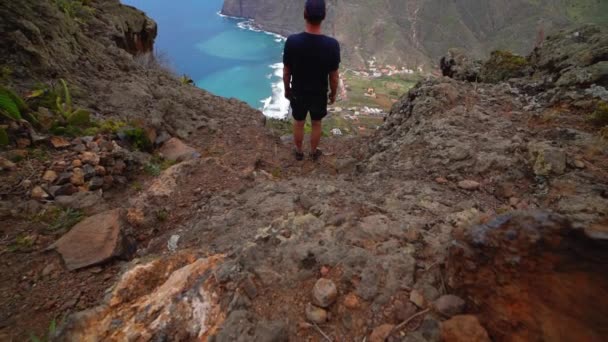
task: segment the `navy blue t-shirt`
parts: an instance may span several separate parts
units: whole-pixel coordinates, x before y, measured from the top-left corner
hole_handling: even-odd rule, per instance
[[[292,76],[292,89],[294,94],[326,95],[328,91],[328,77],[330,72],[338,70],[341,61],[340,56],[340,46],[336,39],[326,36],[303,32],[289,36],[285,44],[283,59],[284,65],[290,68]]]

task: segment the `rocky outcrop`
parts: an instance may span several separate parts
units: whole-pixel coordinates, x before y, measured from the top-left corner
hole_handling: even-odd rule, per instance
[[[104,5],[111,15],[110,17],[114,24],[114,27],[117,31],[114,36],[114,40],[119,47],[134,55],[149,53],[154,51],[154,41],[157,35],[158,28],[154,20],[146,16],[144,13],[133,7],[124,5],[116,6],[110,6]]]
[[[478,81],[482,62],[475,60],[470,59],[472,58],[462,51],[455,49],[450,49],[447,55],[442,57],[440,60],[440,67],[443,76],[449,77],[457,80],[473,82]]]
[[[608,53],[605,47],[608,43],[608,31],[604,27],[592,25],[587,25],[573,29],[561,31],[549,37],[529,55],[525,58],[506,51],[494,51],[486,62],[473,60],[461,51],[450,50],[447,55],[441,58],[440,65],[443,75],[459,80],[496,83],[513,79],[513,83],[528,92],[535,93],[545,92],[549,89],[555,89],[552,93],[568,91],[574,89],[585,89],[592,88],[591,93],[599,98],[606,98],[607,94],[599,89],[608,86]]]
[[[205,340],[217,330],[224,317],[219,308],[218,295],[213,275],[214,268],[222,260],[222,256],[199,257],[195,254],[186,252],[132,266],[121,277],[104,304],[73,316],[58,333],[59,340],[78,341],[106,340],[110,341],[127,340],[148,340],[161,337],[170,340]]]
[[[467,231],[465,238],[452,246],[448,260],[448,282],[451,287],[464,294],[483,324],[491,331],[494,339],[500,341],[526,340],[601,341],[607,332],[606,323],[595,318],[608,315],[608,279],[604,276],[608,270],[608,241],[605,236],[594,234],[599,228],[590,227],[584,230],[574,229],[566,218],[546,212],[516,212],[497,217],[485,224],[473,227]]]

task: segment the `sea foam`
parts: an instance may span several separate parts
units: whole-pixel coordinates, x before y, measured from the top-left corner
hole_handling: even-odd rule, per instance
[[[262,105],[261,109],[265,116],[273,118],[285,119],[288,115],[290,103],[284,96],[285,89],[283,81],[283,63],[276,63],[268,66],[274,71],[266,76],[272,81],[272,95],[269,97],[260,101]],[[262,30],[256,25],[253,19],[244,18],[240,17],[228,16],[218,12],[218,15],[225,18],[240,20],[237,24],[237,27],[241,29],[264,33],[272,36],[275,38],[275,42],[282,43],[286,40],[286,37],[275,33]]]
[[[277,63],[270,66],[274,71],[271,77],[272,82],[272,96],[261,101],[263,104],[262,110],[265,116],[275,118],[283,119],[287,117],[289,110],[290,102],[284,96],[285,89],[283,81],[283,63]]]

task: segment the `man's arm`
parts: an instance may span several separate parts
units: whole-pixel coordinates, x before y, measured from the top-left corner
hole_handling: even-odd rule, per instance
[[[285,96],[287,99],[291,99],[291,72],[290,68],[286,65],[284,66],[283,75],[283,79],[285,91]]]
[[[339,82],[339,70],[335,70],[335,71],[330,72],[329,76],[330,86],[329,104],[334,104],[336,100],[337,93]]]
[[[329,103],[334,104],[336,100],[337,93],[339,82],[339,67],[341,60],[340,46],[337,40],[333,40],[335,41],[334,56],[334,60],[330,70],[334,70],[329,73],[330,88]]]

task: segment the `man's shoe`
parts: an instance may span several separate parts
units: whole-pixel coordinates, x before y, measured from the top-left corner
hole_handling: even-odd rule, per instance
[[[310,157],[313,161],[317,161],[323,154],[321,150],[320,149],[316,149],[314,152],[310,153]]]
[[[304,158],[304,153],[302,152],[298,152],[296,149],[294,152],[295,157],[297,161],[302,161]]]

